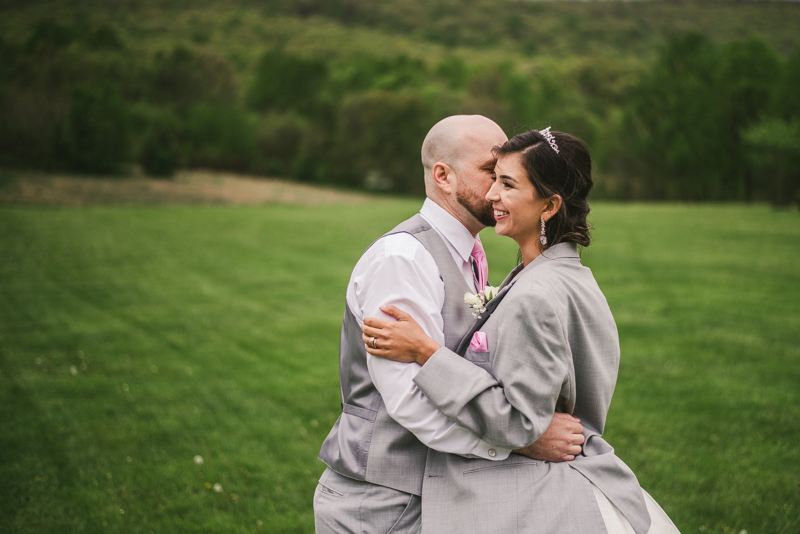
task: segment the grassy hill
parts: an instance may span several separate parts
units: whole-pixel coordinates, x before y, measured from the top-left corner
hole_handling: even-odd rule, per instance
[[[533,2],[494,0],[461,0],[372,2],[364,0],[233,1],[229,2],[42,0],[27,3],[5,2],[0,8],[0,166],[125,175],[133,164],[154,175],[170,175],[178,168],[204,167],[358,188],[371,187],[418,195],[418,148],[427,129],[440,118],[455,113],[481,113],[498,122],[509,135],[534,127],[552,126],[587,140],[599,169],[597,195],[615,199],[754,200],[795,201],[797,186],[784,193],[774,177],[785,173],[797,182],[797,80],[800,70],[800,4],[793,2]],[[771,119],[750,132],[764,116]],[[745,137],[759,146],[745,146]]]
[[[375,3],[364,0],[233,1],[222,3],[210,1],[188,2],[158,0],[106,2],[93,0],[41,1],[1,6],[3,17],[0,27],[9,39],[26,39],[32,23],[42,17],[53,17],[65,22],[108,23],[120,30],[127,45],[152,51],[179,43],[191,43],[239,58],[246,64],[260,48],[284,43],[290,50],[339,57],[363,53],[394,56],[400,53],[432,61],[454,52],[471,61],[507,59],[534,61],[552,56],[611,55],[649,58],[671,33],[697,31],[720,43],[743,38],[753,34],[761,36],[780,53],[788,54],[800,44],[797,28],[800,21],[800,6],[792,2],[690,2],[524,2],[500,0],[415,2],[410,0]]]

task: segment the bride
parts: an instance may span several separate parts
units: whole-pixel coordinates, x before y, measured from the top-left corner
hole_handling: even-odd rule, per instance
[[[515,450],[535,441],[547,428],[554,412],[567,412],[582,420],[586,439],[582,453],[571,462],[547,463],[517,455],[495,462],[429,451],[422,495],[422,528],[425,533],[554,533],[558,532],[609,533],[677,533],[676,527],[656,502],[641,488],[633,472],[615,454],[602,435],[617,376],[620,350],[617,330],[610,309],[590,270],[581,264],[577,246],[590,246],[587,196],[592,186],[590,154],[585,144],[575,137],[548,129],[520,134],[495,149],[497,160],[494,183],[486,197],[493,204],[497,233],[517,241],[523,262],[509,274],[494,297],[479,308],[480,316],[454,353],[428,337],[409,315],[394,307],[381,309],[399,320],[365,319],[363,329],[368,352],[376,356],[423,365],[414,381],[430,401],[447,416],[490,443]]]

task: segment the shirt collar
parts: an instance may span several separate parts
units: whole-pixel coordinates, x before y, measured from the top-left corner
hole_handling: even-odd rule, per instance
[[[443,208],[427,197],[420,211],[420,213],[458,253],[462,257],[463,261],[468,262],[475,244],[475,239],[470,232],[464,225]]]

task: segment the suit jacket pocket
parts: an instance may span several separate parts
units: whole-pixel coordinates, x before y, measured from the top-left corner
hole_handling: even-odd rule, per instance
[[[527,467],[537,467],[537,461],[516,461],[514,462],[492,462],[491,464],[482,466],[464,471],[464,475],[503,470],[517,469]]]
[[[491,372],[491,366],[492,356],[490,351],[474,351],[468,348],[464,355],[465,359],[486,370]]]
[[[318,483],[319,491],[320,493],[325,494],[333,498],[340,498],[345,495],[341,492],[340,492],[321,483]]]

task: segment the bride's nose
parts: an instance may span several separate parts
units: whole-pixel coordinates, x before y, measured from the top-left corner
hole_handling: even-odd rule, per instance
[[[499,192],[499,180],[495,180],[485,196],[486,200],[491,202],[500,199]]]

